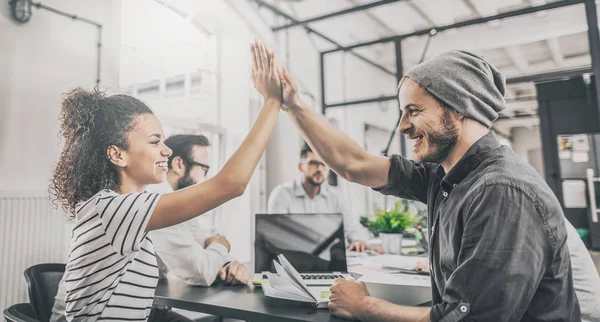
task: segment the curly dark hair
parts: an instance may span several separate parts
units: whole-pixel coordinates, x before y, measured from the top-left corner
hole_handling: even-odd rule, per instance
[[[109,96],[97,87],[92,90],[76,88],[64,94],[60,115],[60,134],[64,140],[64,145],[53,175],[49,190],[53,202],[59,201],[71,220],[75,215],[75,208],[77,203],[88,199],[103,189],[117,189],[121,183],[120,171],[110,162],[107,156],[107,151],[110,146],[116,146],[125,150],[129,148],[128,133],[136,126],[136,117],[145,114],[153,114],[147,105],[135,98],[125,95],[115,95]]]

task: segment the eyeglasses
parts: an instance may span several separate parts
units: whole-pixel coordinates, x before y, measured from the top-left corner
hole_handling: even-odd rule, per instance
[[[313,167],[317,167],[321,166],[323,167],[327,167],[325,163],[315,160],[303,160],[302,163],[306,163],[311,166]]]
[[[188,162],[189,164],[201,167],[204,171],[204,176],[206,177],[208,172],[210,168],[210,166],[202,163],[197,162],[193,160],[188,160]]]

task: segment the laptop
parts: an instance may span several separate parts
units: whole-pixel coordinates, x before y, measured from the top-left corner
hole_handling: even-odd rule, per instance
[[[267,272],[276,273],[273,261],[278,255],[283,254],[300,275],[307,286],[331,286],[337,278],[355,280],[347,271],[346,247],[342,214],[336,213],[334,214],[256,214],[254,253],[254,284],[258,285],[261,281],[268,279]]]

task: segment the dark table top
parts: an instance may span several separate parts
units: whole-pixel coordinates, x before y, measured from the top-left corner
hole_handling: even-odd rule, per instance
[[[167,306],[219,316],[251,321],[323,321],[334,322],[349,321],[333,317],[327,309],[314,309],[310,304],[298,302],[267,298],[264,295],[262,289],[251,286],[229,286],[218,284],[208,287],[201,287],[191,286],[180,280],[161,279],[156,289],[154,304]]]

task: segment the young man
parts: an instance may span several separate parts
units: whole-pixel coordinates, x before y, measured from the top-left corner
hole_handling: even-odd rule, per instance
[[[198,224],[195,220],[190,220],[180,224],[158,230],[152,231],[149,235],[155,246],[155,250],[160,260],[159,265],[160,271],[165,275],[170,274],[185,281],[191,285],[210,286],[218,277],[227,284],[246,284],[250,276],[250,271],[246,266],[233,259],[229,254],[230,244],[224,236],[218,235],[209,236]],[[165,144],[171,148],[173,152],[168,161],[167,181],[149,188],[157,192],[166,193],[185,188],[204,181],[209,171],[209,141],[204,135],[174,135],[165,140]]]
[[[360,226],[358,220],[348,212],[347,208],[342,196],[338,190],[323,184],[327,177],[329,170],[321,158],[314,154],[308,144],[303,145],[300,155],[301,160],[298,164],[298,169],[302,175],[301,178],[278,186],[274,188],[269,197],[268,204],[268,213],[278,214],[287,213],[341,213],[344,218],[344,228],[347,238],[350,242],[349,250],[353,250],[361,252],[369,249],[364,241],[369,237],[367,231]]]
[[[299,98],[296,84],[286,70],[281,70],[284,108],[315,152],[338,174],[350,181],[374,188],[382,193],[420,201],[428,205],[431,273],[433,304],[431,308],[399,306],[370,296],[364,283],[340,280],[332,286],[329,308],[335,316],[370,321],[581,321],[580,308],[574,289],[563,213],[556,197],[535,170],[519,158],[507,147],[501,146],[489,128],[505,105],[505,77],[481,56],[462,51],[450,51],[420,64],[408,71],[399,86],[399,98],[402,114],[399,131],[414,141],[414,161],[395,155],[389,158],[369,154],[316,113]]]

